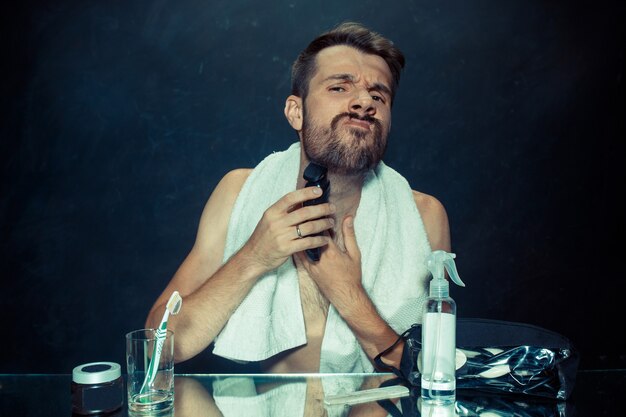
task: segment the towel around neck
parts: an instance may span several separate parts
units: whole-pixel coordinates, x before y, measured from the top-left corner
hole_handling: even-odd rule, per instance
[[[376,169],[370,171],[365,180],[354,223],[357,242],[361,252],[363,286],[380,314],[396,332],[401,333],[414,323],[421,322],[422,309],[427,293],[428,272],[425,266],[425,260],[431,250],[420,214],[416,207],[411,189],[405,179],[394,170],[381,162]],[[278,268],[260,277],[215,340],[213,352],[217,355],[240,362],[261,361],[279,353],[306,344],[306,332],[301,303],[298,276],[292,261],[287,261]],[[237,199],[230,218],[223,261],[225,262],[246,243],[266,209],[289,192],[295,191],[300,161],[300,143],[294,143],[285,151],[273,153],[263,160],[252,172],[246,181]],[[328,312],[321,354],[320,373],[372,372],[373,366],[352,332],[332,305]]]

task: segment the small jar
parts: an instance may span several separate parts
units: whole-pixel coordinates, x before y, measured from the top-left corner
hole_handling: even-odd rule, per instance
[[[72,399],[72,412],[75,414],[86,415],[111,413],[122,407],[124,399],[123,380],[121,374],[121,368],[119,364],[112,362],[95,362],[77,366],[73,369],[71,389]]]

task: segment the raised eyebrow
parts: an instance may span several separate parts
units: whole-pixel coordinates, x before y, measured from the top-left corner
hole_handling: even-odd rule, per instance
[[[354,75],[345,73],[346,74],[334,74],[330,76],[323,80],[323,82],[336,80],[343,81],[355,82],[355,78]]]
[[[346,73],[342,74],[335,74],[331,75],[322,81],[324,82],[337,80],[347,82],[356,83],[356,77],[351,74]],[[391,97],[393,96],[391,89],[384,84],[380,83],[375,83],[367,89],[370,91],[379,91]]]
[[[369,91],[376,90],[374,91],[379,91],[389,96],[390,97],[392,97],[392,94],[391,89],[384,84],[380,83],[374,83],[369,89]]]

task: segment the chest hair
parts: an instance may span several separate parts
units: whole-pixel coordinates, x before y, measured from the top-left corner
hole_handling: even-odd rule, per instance
[[[326,317],[329,305],[329,303],[325,296],[321,293],[317,285],[302,266],[297,262],[296,262],[299,281],[301,302],[304,313],[306,317],[317,316],[321,316]]]

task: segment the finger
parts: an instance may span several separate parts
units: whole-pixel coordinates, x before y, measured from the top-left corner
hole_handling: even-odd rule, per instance
[[[335,205],[328,203],[322,203],[322,204],[310,206],[306,206],[298,208],[289,213],[285,218],[285,223],[291,225],[302,224],[310,221],[329,216],[335,213]]]
[[[334,219],[327,217],[315,220],[304,222],[299,224],[295,226],[297,231],[299,229],[300,233],[300,237],[304,237],[312,235],[323,232],[330,229],[334,226]]]
[[[291,209],[301,204],[306,201],[315,199],[320,197],[322,193],[321,188],[317,187],[308,187],[288,193],[284,196],[275,203],[273,207],[282,212],[287,212]]]
[[[329,236],[323,235],[318,236],[310,236],[299,239],[292,242],[292,246],[293,252],[299,252],[303,251],[307,249],[311,249],[326,246],[333,241]]]
[[[342,227],[343,228],[344,242],[345,247],[347,252],[352,258],[356,258],[360,257],[360,251],[357,244],[356,237],[354,229],[354,216],[345,216]]]

